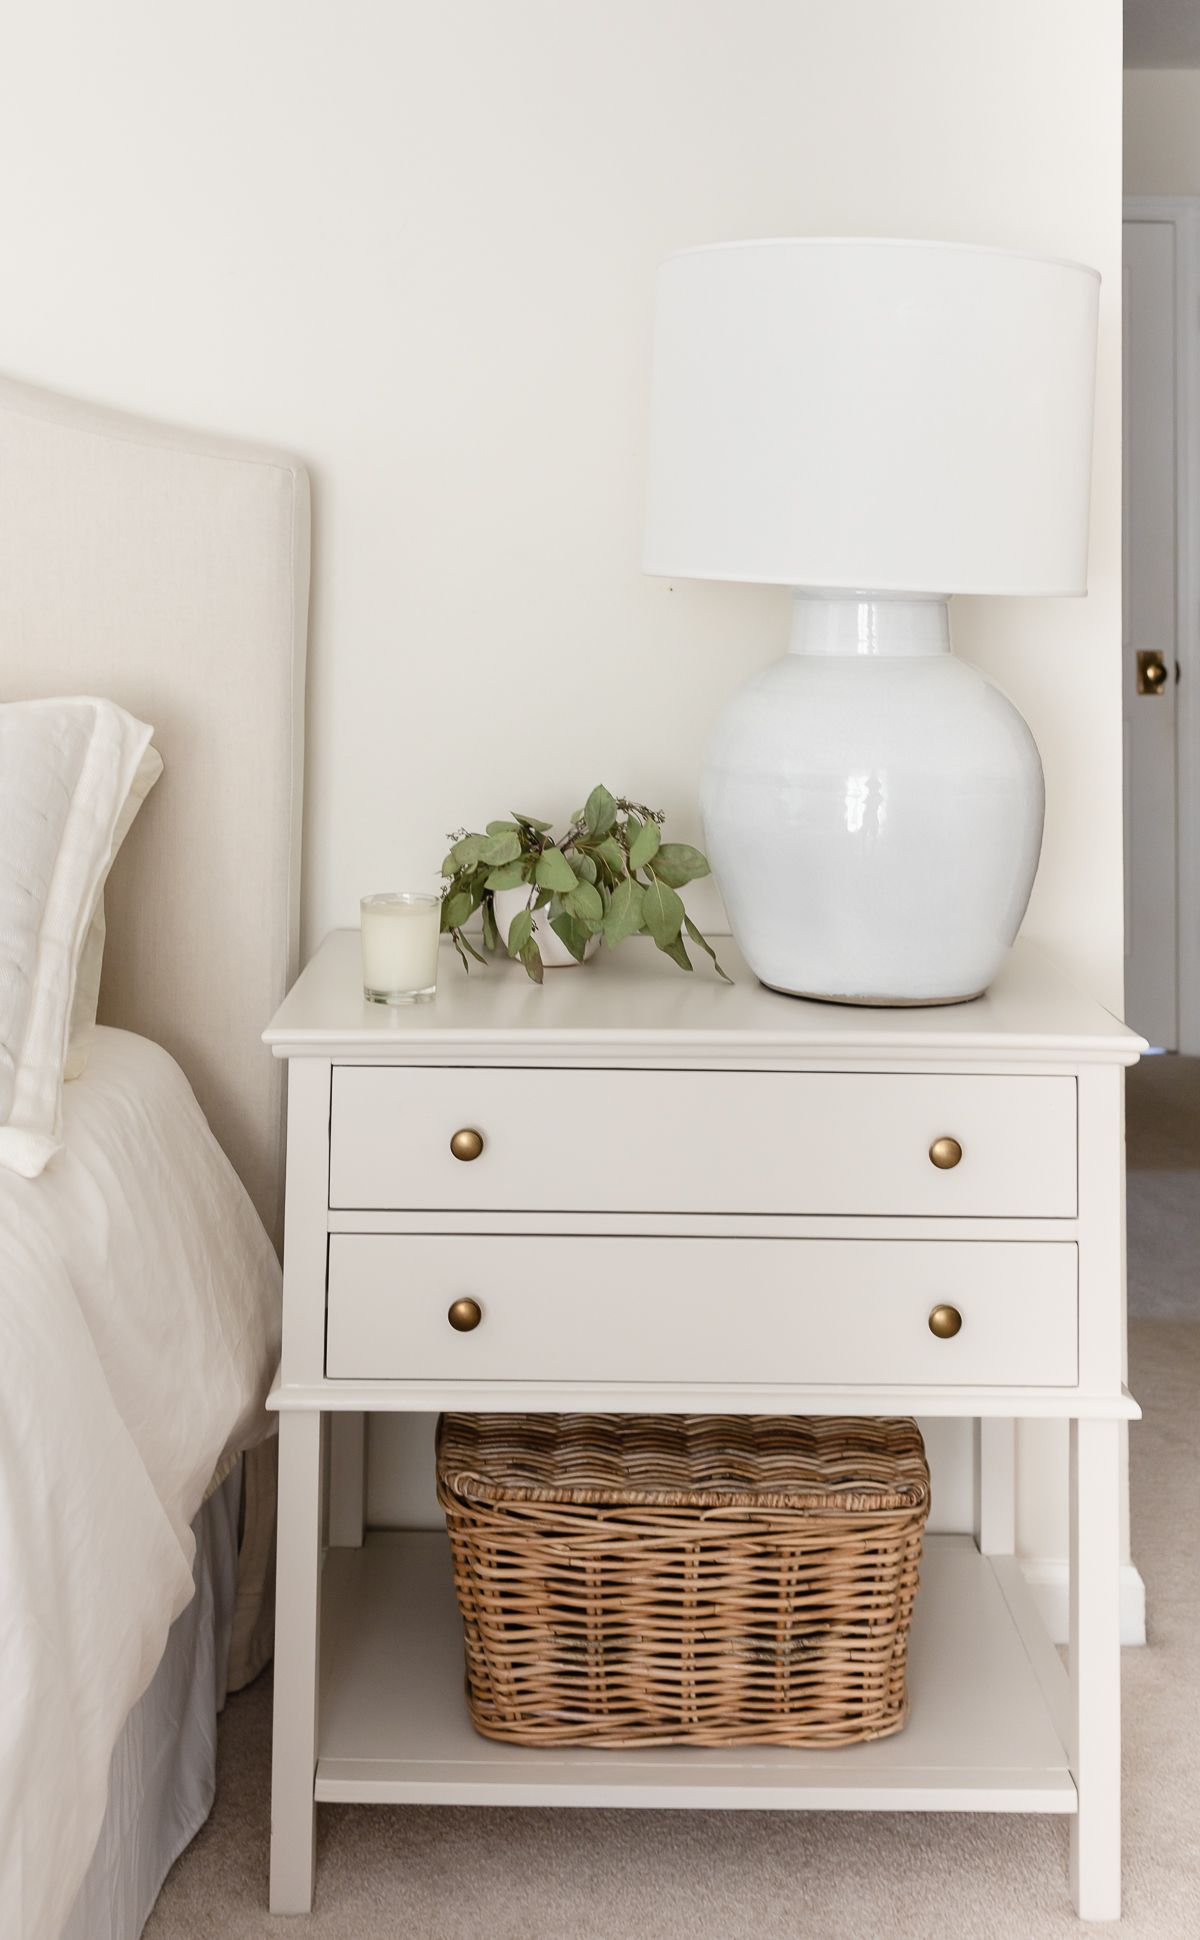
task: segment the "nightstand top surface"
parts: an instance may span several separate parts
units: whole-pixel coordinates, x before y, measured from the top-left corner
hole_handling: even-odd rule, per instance
[[[730,938],[715,939],[719,956],[735,983],[723,985],[706,963],[687,976],[645,940],[635,939],[579,968],[548,971],[541,988],[532,983],[518,964],[497,957],[465,974],[448,940],[443,939],[436,1000],[396,1009],[368,1002],[362,997],[359,931],[338,929],[325,938],[263,1034],[276,1056],[318,1056],[400,1062],[541,1061],[585,1064],[703,1062],[734,1064],[853,1056],[893,1063],[973,1056],[983,1060],[1135,1062],[1145,1042],[1083,992],[1032,945],[1020,939],[988,993],[970,1003],[929,1008],[873,1008],[822,1003],[781,995],[757,983]]]

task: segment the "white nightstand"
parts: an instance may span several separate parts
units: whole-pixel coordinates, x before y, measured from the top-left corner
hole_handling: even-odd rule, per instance
[[[436,1003],[393,1012],[362,1002],[357,931],[328,938],[264,1034],[289,1068],[284,1347],[279,1387],[280,1484],[271,1908],[300,1913],[312,1904],[314,1803],[323,1800],[480,1804],[1046,1812],[1071,1815],[1072,1895],[1085,1918],[1116,1918],[1120,1891],[1118,1574],[1121,1422],[1139,1414],[1123,1385],[1123,1072],[1143,1043],[1022,944],[985,999],[939,1010],[855,1010],[793,1000],[762,989],[723,943],[735,987],[684,974],[640,941],[536,986],[503,961],[471,974],[444,960]],[[476,1737],[463,1703],[461,1641],[442,1536],[362,1535],[364,1413],[447,1408],[917,1414],[979,1421],[980,1502],[976,1535],[929,1538],[911,1645],[911,1721],[898,1737],[840,1750],[526,1751]],[[1018,1416],[1071,1421],[1071,1673],[1065,1672],[1030,1602],[1014,1552],[1013,1441]],[[930,1331],[931,1310],[952,1305],[963,1321],[950,1339]],[[459,1332],[447,1313],[464,1299],[478,1305],[478,1322]],[[325,1424],[335,1424],[325,1488]]]

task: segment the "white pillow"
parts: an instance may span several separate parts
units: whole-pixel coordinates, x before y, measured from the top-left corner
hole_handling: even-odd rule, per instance
[[[69,1029],[68,1049],[63,1079],[71,1081],[83,1076],[95,1034],[106,930],[104,885],[113,863],[146,797],[163,772],[162,758],[153,746],[148,746],[140,761],[127,798],[118,816],[111,851],[78,962]]]
[[[0,704],[0,1165],[33,1179],[60,1146],[62,1087],[77,966],[113,850],[115,831],[153,731],[109,701],[84,698]]]

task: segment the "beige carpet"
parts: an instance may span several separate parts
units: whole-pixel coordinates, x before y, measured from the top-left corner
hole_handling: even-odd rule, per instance
[[[211,1820],[172,1871],[145,1932],[146,1940],[286,1940],[310,1935],[341,1940],[803,1940],[1039,1940],[1051,1936],[1115,1934],[1130,1940],[1195,1940],[1200,1934],[1200,1377],[1200,1301],[1194,1282],[1200,1246],[1200,1177],[1193,1171],[1174,1195],[1170,1242],[1142,1277],[1149,1312],[1191,1312],[1194,1320],[1138,1320],[1131,1328],[1131,1379],[1146,1415],[1132,1435],[1134,1552],[1148,1584],[1150,1646],[1124,1654],[1126,1913],[1119,1927],[1080,1926],[1067,1901],[1065,1821],[992,1817],[571,1812],[322,1806],[319,1813],[318,1902],[310,1920],[273,1921],[265,1906],[269,1820],[270,1675],[230,1702],[222,1725],[218,1798]],[[1200,1065],[1159,1059],[1131,1103],[1131,1165],[1155,1174],[1173,1173],[1196,1125],[1179,1103],[1194,1088]]]

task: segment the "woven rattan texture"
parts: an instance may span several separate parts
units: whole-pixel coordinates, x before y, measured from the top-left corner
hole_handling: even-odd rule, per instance
[[[499,1415],[444,1417],[438,1432],[438,1493],[447,1519],[465,1635],[468,1696],[474,1724],[486,1736],[528,1745],[749,1744],[836,1746],[891,1734],[906,1716],[905,1661],[930,1489],[920,1433],[912,1421],[849,1418]]]

